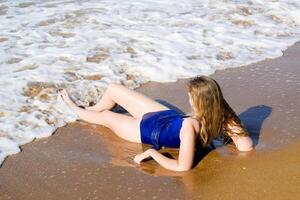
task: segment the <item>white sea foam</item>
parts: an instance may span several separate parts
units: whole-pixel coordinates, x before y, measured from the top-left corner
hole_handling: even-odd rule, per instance
[[[18,146],[30,142],[35,138],[46,137],[52,134],[56,128],[78,119],[62,102],[58,101],[55,91],[57,87],[67,87],[76,103],[85,105],[98,101],[109,82],[120,82],[132,88],[150,80],[165,82],[201,74],[210,75],[217,69],[239,66],[282,55],[282,51],[300,39],[300,4],[298,0],[280,0],[276,1],[246,0],[219,1],[207,0],[198,1],[192,0],[133,0],[129,1],[109,0],[104,1],[96,0],[74,1],[52,0],[37,0],[32,2],[21,0],[1,0],[0,5],[0,164],[7,155],[19,152]]]

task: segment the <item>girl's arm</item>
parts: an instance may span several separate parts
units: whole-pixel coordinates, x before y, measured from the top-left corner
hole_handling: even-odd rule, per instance
[[[248,151],[253,150],[253,144],[252,139],[248,136],[233,136],[231,137],[236,146],[239,151]]]
[[[239,151],[249,151],[253,149],[253,143],[252,139],[248,136],[242,136],[232,135],[234,136],[230,136]],[[236,126],[229,125],[229,126],[233,132],[237,133],[239,132],[241,128]]]
[[[135,156],[134,161],[139,164],[142,160],[146,158],[151,157],[162,166],[167,169],[175,171],[186,171],[190,169],[191,169],[193,162],[194,157],[195,139],[195,132],[193,126],[189,123],[185,123],[182,127],[180,133],[180,141],[181,139],[180,146],[178,160],[169,158],[165,156],[157,151],[153,149],[149,149],[142,153]]]

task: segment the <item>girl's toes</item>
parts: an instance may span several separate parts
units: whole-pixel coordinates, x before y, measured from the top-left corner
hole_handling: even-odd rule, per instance
[[[62,91],[61,90],[58,94],[63,98],[64,95]]]
[[[63,100],[64,101],[68,100],[67,99],[67,95],[68,97],[66,90],[64,89],[58,89],[58,94]]]

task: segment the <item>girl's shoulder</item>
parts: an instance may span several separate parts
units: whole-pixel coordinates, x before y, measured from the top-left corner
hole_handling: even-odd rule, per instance
[[[188,123],[192,125],[195,131],[195,132],[199,132],[201,125],[200,121],[197,119],[191,116],[185,116],[187,117],[183,118],[183,123]]]

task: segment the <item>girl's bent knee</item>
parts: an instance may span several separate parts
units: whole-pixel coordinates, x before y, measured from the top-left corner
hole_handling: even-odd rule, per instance
[[[124,86],[122,84],[116,83],[111,83],[108,85],[108,89],[115,89],[121,86]]]
[[[107,92],[111,94],[112,94],[117,91],[120,90],[123,85],[122,85],[118,83],[110,83],[107,88]]]

